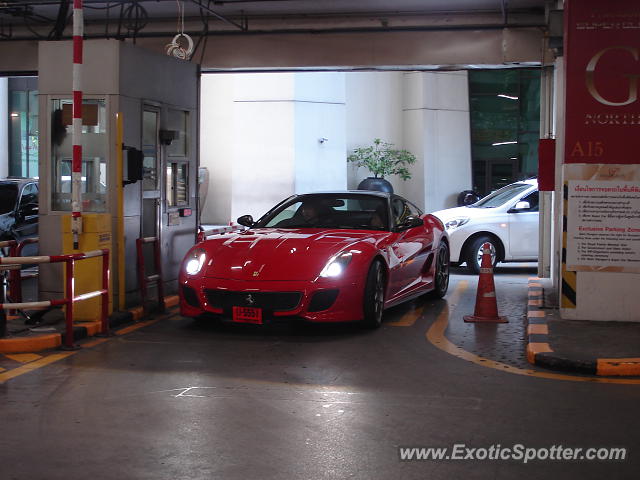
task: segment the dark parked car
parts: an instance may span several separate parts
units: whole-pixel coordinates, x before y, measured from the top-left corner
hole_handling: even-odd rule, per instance
[[[26,178],[8,178],[6,179],[0,179],[0,240],[9,240],[14,239],[20,241],[26,238],[38,236],[38,185],[37,180]]]

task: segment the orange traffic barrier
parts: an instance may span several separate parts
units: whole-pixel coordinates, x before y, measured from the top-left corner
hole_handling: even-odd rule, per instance
[[[498,315],[497,302],[496,297],[490,248],[490,244],[486,243],[483,246],[483,252],[479,277],[477,292],[475,309],[474,314],[463,317],[465,322],[479,322],[502,323],[508,323],[508,318]]]

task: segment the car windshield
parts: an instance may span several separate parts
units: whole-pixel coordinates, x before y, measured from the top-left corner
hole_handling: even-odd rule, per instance
[[[18,189],[16,184],[8,183],[0,184],[0,214],[5,214],[13,211],[15,207],[18,194]]]
[[[331,228],[344,229],[389,230],[388,204],[385,198],[372,195],[344,194],[314,194],[295,197],[282,203],[269,212],[256,223],[256,227],[289,228]]]
[[[517,183],[515,184],[508,185],[488,195],[470,206],[474,208],[495,208],[500,206],[522,194],[524,191],[528,190],[531,186],[530,184],[522,183]]]

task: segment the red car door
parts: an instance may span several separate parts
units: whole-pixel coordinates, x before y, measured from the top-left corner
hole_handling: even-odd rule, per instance
[[[419,217],[422,213],[414,206],[402,198],[394,196],[392,200],[392,210],[394,218],[394,227],[399,230],[396,239],[389,248],[390,262],[390,269],[389,288],[387,292],[388,300],[392,300],[398,297],[409,293],[421,287],[424,281],[423,276],[424,266],[433,245],[433,231],[424,225],[407,228],[402,226],[409,217]]]

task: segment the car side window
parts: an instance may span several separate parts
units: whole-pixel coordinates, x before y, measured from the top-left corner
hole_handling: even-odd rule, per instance
[[[38,189],[35,183],[30,183],[23,188],[19,206],[20,209],[30,208],[33,209],[38,206]]]
[[[415,208],[412,208],[412,205],[400,198],[395,197],[392,201],[392,208],[394,220],[394,225],[396,226],[400,225],[406,221],[409,216],[419,216],[418,210],[417,212]]]
[[[535,191],[525,197],[521,199],[521,201],[525,201],[529,203],[531,207],[526,211],[534,212],[538,212],[539,210],[539,195],[538,191]]]

